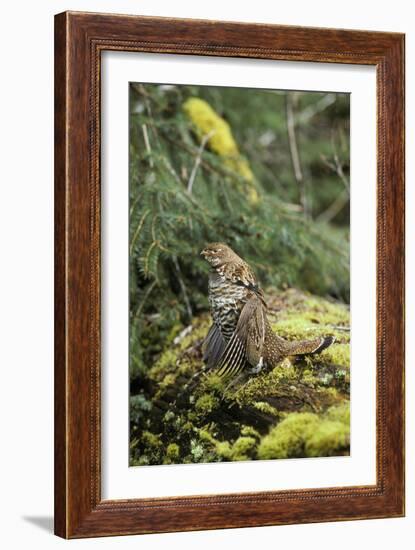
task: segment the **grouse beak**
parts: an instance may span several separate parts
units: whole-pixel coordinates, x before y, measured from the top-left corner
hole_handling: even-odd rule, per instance
[[[206,256],[206,251],[204,248],[200,253],[201,256],[204,257]]]

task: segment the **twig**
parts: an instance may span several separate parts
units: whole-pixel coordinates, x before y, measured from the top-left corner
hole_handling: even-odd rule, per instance
[[[333,155],[334,162],[330,162],[324,155],[321,155],[321,159],[325,165],[329,168],[339,177],[345,188],[350,195],[350,184],[349,180],[344,173],[342,165],[339,159],[336,151],[334,151],[334,157]]]
[[[340,161],[337,151],[337,146],[336,148],[334,129],[332,129],[331,138],[331,142],[333,150],[334,164],[336,173],[339,177],[350,195],[350,182],[344,173],[342,164]]]
[[[201,158],[200,164],[206,169],[211,172],[218,174],[222,176],[232,176],[235,174],[228,169],[215,166],[205,159]],[[165,133],[163,133],[163,137],[169,142],[180,148],[195,157],[197,154],[197,150],[189,146],[182,141],[175,141],[169,136]],[[295,205],[291,203],[285,203],[280,200],[279,204],[283,210],[284,208],[286,211],[301,212],[304,210],[302,205]],[[226,187],[222,184],[223,190]],[[288,217],[283,212],[284,217]],[[229,199],[227,199],[228,205],[229,203]],[[303,218],[298,218],[299,220]]]
[[[137,309],[135,314],[135,318],[137,318],[141,312],[146,301],[157,283],[157,281],[153,280],[151,284],[148,286],[140,303]]]
[[[136,240],[141,229],[147,216],[150,214],[150,210],[146,210],[141,219],[138,225],[134,235],[131,241],[130,248],[130,254],[131,254]]]
[[[129,213],[131,219],[132,213],[133,213],[135,208],[142,196],[142,193],[138,193],[136,197],[131,205]]]
[[[332,220],[343,208],[349,201],[349,193],[346,188],[327,209],[320,214],[317,218],[316,222],[328,222]]]
[[[283,201],[279,201],[279,206],[287,211],[294,212],[299,212],[299,213],[303,212],[303,206],[298,204],[282,202]]]
[[[150,101],[151,99],[151,95],[147,93],[142,83],[137,85],[134,83],[133,87],[137,92],[143,96],[143,100],[146,108],[149,120],[149,125],[154,134],[155,138],[160,146],[160,141],[157,127],[154,121],[154,119]]]
[[[180,177],[174,169],[166,157],[167,156],[162,155],[161,154],[160,159],[163,163],[167,169],[174,178],[178,184],[182,185],[183,183]]]
[[[154,166],[154,162],[152,156],[152,152],[148,134],[147,127],[145,123],[143,123],[142,126],[142,130],[145,144],[148,155],[150,167],[153,168]]]
[[[205,147],[210,138],[214,135],[215,131],[213,130],[205,135],[202,139],[200,145],[198,149],[197,154],[195,161],[188,183],[187,190],[191,195],[194,182],[198,168],[201,162],[201,158]]]
[[[163,131],[163,136],[169,143],[173,144],[178,147],[195,157],[198,153],[197,149],[193,149],[182,141],[178,141],[173,139],[165,133]],[[210,171],[222,175],[230,175],[230,172],[224,168],[218,167],[215,166],[206,160],[201,158],[200,164],[205,168]]]
[[[329,222],[340,212],[350,199],[350,182],[343,170],[343,167],[338,155],[334,137],[334,131],[332,131],[331,141],[333,152],[333,161],[329,161],[324,155],[320,155],[324,164],[329,168],[338,176],[344,187],[343,191],[325,211],[318,216],[317,221]]]
[[[201,158],[200,163],[202,166],[211,172],[216,173],[222,176],[229,176],[235,178],[242,178],[239,174],[233,170],[224,166],[215,165],[205,158]],[[195,157],[198,155],[198,148],[193,148],[186,144],[182,141],[173,139],[165,132],[161,132],[164,139],[165,139],[176,147],[178,147]]]
[[[335,153],[334,158],[335,160],[336,172],[339,177],[347,190],[349,190],[348,191],[350,195],[350,183],[349,179],[345,176],[341,162],[340,163],[336,150]]]
[[[317,101],[311,105],[307,106],[304,110],[300,112],[296,118],[296,123],[302,125],[308,123],[310,119],[314,117],[317,114],[323,111],[331,105],[336,102],[336,94],[332,93],[327,93],[321,98]]]
[[[173,262],[175,266],[177,273],[179,282],[183,295],[189,320],[191,320],[193,316],[192,310],[189,299],[187,293],[186,287],[182,278],[180,267],[177,258],[177,256],[173,256]]]
[[[148,250],[145,258],[144,267],[144,271],[146,276],[148,276],[149,270],[149,266],[148,266],[151,253],[154,247],[157,246],[157,241],[153,241]]]
[[[178,345],[186,336],[192,332],[194,326],[190,325],[186,327],[174,338],[173,343],[174,345]]]
[[[294,173],[294,175],[300,190],[301,202],[305,214],[307,217],[307,208],[304,182],[298,150],[295,128],[295,122],[293,100],[293,96],[291,92],[286,95],[286,109],[287,125],[289,144],[291,157]]]
[[[139,94],[147,98],[149,98],[151,97],[149,93],[147,92],[142,84],[132,83],[131,85],[134,90]]]

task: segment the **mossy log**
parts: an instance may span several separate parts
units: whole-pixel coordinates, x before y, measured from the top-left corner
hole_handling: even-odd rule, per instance
[[[228,382],[221,379],[213,372],[202,375],[197,382],[185,387],[193,375],[202,369],[202,344],[211,322],[209,314],[203,314],[193,320],[192,324],[173,335],[156,362],[149,369],[146,377],[134,382],[130,405],[131,440],[130,465],[186,463],[345,455],[349,454],[350,427],[349,404],[350,373],[349,324],[349,310],[347,306],[291,289],[281,292],[268,288],[267,293],[270,320],[275,331],[286,339],[300,339],[333,334],[337,341],[321,354],[288,359],[273,369],[250,377],[238,386],[227,388]]]

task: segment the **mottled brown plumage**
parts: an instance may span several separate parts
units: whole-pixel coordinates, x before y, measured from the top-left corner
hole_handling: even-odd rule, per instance
[[[222,243],[211,243],[200,253],[209,263],[212,268],[209,278],[209,297],[213,322],[204,344],[204,360],[208,368],[217,368],[219,374],[225,376],[234,376],[244,371],[258,373],[265,367],[273,367],[288,356],[321,352],[334,342],[332,336],[310,340],[288,341],[274,333],[267,317],[267,307],[263,293],[250,266],[228,246]]]

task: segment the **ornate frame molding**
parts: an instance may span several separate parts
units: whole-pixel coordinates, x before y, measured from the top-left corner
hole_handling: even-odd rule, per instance
[[[404,514],[404,135],[404,34],[157,18],[119,15],[66,12],[55,16],[55,383],[55,533],[65,538],[281,524],[400,516]],[[101,52],[106,50],[132,51],[375,65],[377,70],[377,159],[378,165],[377,206],[377,485],[320,489],[203,496],[101,501],[100,370],[100,93]]]

